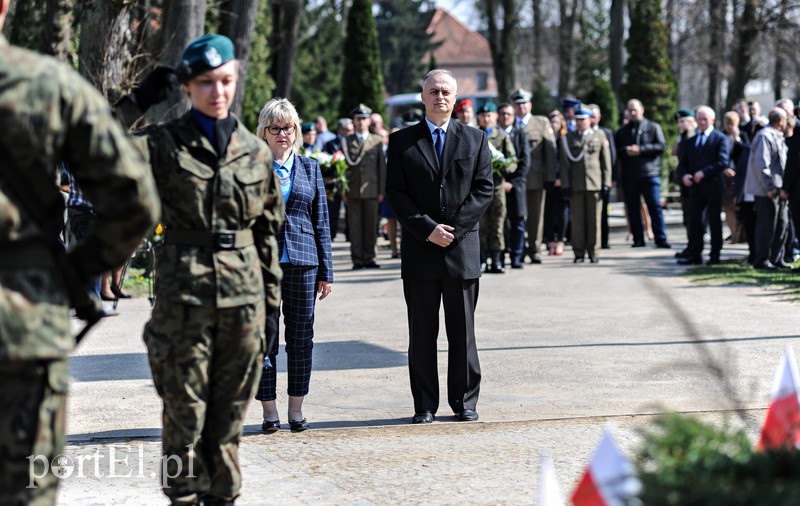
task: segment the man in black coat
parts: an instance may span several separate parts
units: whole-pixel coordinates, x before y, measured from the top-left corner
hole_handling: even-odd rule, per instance
[[[611,177],[612,183],[615,187],[618,181],[617,158],[617,154],[613,132],[608,128],[600,126],[602,115],[600,107],[595,104],[590,104],[586,106],[593,114],[590,118],[591,129],[602,131],[604,133],[609,144],[611,163]],[[610,195],[610,188],[602,192],[601,232],[601,245],[602,249],[610,249],[609,238],[608,210]]]
[[[650,217],[655,241],[658,248],[670,248],[667,238],[660,196],[661,176],[661,157],[666,147],[666,141],[660,125],[644,118],[644,107],[638,99],[630,99],[627,104],[629,122],[617,131],[615,135],[616,152],[619,158],[621,178],[631,233],[634,241],[632,247],[645,247],[644,230],[639,211],[641,198],[644,198]]]
[[[719,264],[722,245],[721,207],[725,184],[722,173],[729,165],[729,142],[727,136],[714,128],[715,116],[714,110],[706,106],[699,106],[696,113],[697,127],[696,135],[687,140],[678,167],[678,171],[682,184],[689,189],[690,228],[689,241],[685,255],[677,260],[681,265],[702,263],[702,253],[704,246],[704,233],[703,212],[706,211],[711,240],[709,264]]]
[[[449,71],[437,69],[428,73],[423,81],[422,99],[426,112],[426,121],[391,134],[389,142],[386,195],[403,229],[401,270],[409,324],[409,372],[415,411],[412,423],[431,423],[439,407],[439,390],[437,364],[437,341],[439,330],[439,309],[443,300],[448,343],[448,402],[459,421],[474,421],[479,418],[476,411],[481,375],[474,332],[474,311],[477,302],[480,271],[480,251],[478,224],[493,197],[492,163],[486,137],[483,131],[450,120],[457,95],[457,83]]]
[[[511,257],[511,266],[514,270],[523,268],[523,260],[525,240],[525,219],[527,214],[526,197],[526,179],[530,166],[530,150],[529,139],[523,128],[516,126],[514,109],[511,104],[505,103],[498,108],[498,125],[509,135],[515,150],[517,161],[517,167],[515,171],[505,176],[507,219],[506,245]]]

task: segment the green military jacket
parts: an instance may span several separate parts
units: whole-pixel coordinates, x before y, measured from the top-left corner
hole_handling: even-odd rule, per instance
[[[69,254],[71,262],[85,279],[123,263],[156,222],[159,206],[155,186],[149,171],[124,131],[112,116],[107,102],[93,87],[70,68],[50,58],[12,46],[0,35],[0,149],[3,166],[0,170],[0,252],[6,255],[26,245],[43,248],[56,238],[45,238],[43,230],[25,210],[49,205],[49,201],[23,203],[3,179],[25,173],[30,178],[55,186],[60,162],[65,162],[97,214],[96,223],[89,237]],[[69,302],[55,266],[32,262],[27,267],[0,266],[0,360],[44,360],[65,358],[74,346],[70,331]],[[56,228],[63,225],[63,209],[51,209]]]
[[[562,137],[561,162],[561,179],[562,187],[569,188],[573,191],[598,191],[611,186],[611,167],[610,150],[607,138],[602,130],[588,130],[584,136],[576,131],[569,132]]]
[[[495,126],[492,130],[490,135],[486,138],[490,144],[504,155],[506,159],[516,156],[515,148],[509,136],[499,127]],[[500,174],[493,169],[493,180],[496,194],[499,191],[504,193],[503,184],[505,181],[505,174],[509,174],[515,172],[517,167],[517,163],[512,163],[504,168]]]
[[[272,169],[272,155],[266,143],[245,129],[238,120],[224,155],[220,158],[210,142],[195,124],[190,111],[178,119],[148,127],[136,133],[135,141],[152,169],[163,204],[163,224],[167,235],[172,230],[207,231],[223,231],[252,229],[256,244],[237,249],[224,250],[183,244],[162,244],[156,251],[156,294],[159,299],[192,305],[225,308],[253,303],[264,298],[268,306],[275,308],[279,306],[281,270],[276,236],[285,217],[281,194]],[[123,110],[120,115],[130,119],[134,116]],[[120,106],[130,105],[130,101],[122,101]]]
[[[544,188],[544,183],[556,181],[556,159],[555,136],[550,123],[546,116],[530,116],[528,124],[524,126],[524,130],[529,139],[530,147],[530,168],[526,178],[526,189],[531,190],[539,190]]]
[[[384,192],[386,181],[386,165],[381,136],[369,133],[364,143],[360,142],[355,134],[345,137],[342,148],[348,164],[347,177],[349,189],[346,196],[355,199],[375,199]]]

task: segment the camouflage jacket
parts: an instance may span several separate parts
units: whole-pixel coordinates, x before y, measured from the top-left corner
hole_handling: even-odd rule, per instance
[[[375,199],[384,192],[386,180],[386,165],[381,136],[370,133],[362,144],[355,134],[347,136],[344,140],[342,148],[348,163],[347,177],[349,189],[346,197],[356,199]]]
[[[152,168],[163,206],[162,222],[168,235],[170,230],[215,231],[252,229],[256,244],[239,249],[225,250],[179,244],[163,244],[156,250],[156,296],[161,299],[192,305],[224,308],[248,304],[264,298],[268,306],[277,309],[280,299],[281,272],[276,236],[284,220],[282,197],[272,170],[272,155],[266,143],[245,129],[238,119],[225,153],[221,159],[188,112],[178,119],[145,128],[136,133],[135,142]],[[120,110],[117,114],[128,119],[135,117],[128,110]],[[122,101],[117,107],[125,109],[131,107],[131,101]]]
[[[69,255],[71,262],[85,279],[121,264],[138,245],[147,231],[152,229],[158,213],[158,200],[152,177],[124,131],[112,116],[106,100],[88,83],[67,66],[47,57],[12,46],[0,35],[0,151],[4,152],[0,174],[0,251],[7,253],[23,246],[43,247],[55,239],[46,237],[42,228],[26,210],[49,205],[45,202],[22,202],[4,179],[18,172],[55,186],[59,162],[66,162],[85,195],[92,203],[97,216],[93,230],[85,242],[77,246]],[[45,264],[21,267],[0,267],[0,360],[56,359],[65,357],[75,345],[70,333],[69,304],[62,283],[54,267]],[[58,226],[63,225],[62,209],[53,209],[52,218]]]

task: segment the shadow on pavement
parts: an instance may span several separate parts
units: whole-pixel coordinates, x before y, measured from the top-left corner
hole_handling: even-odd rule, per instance
[[[147,380],[151,379],[150,369],[146,353],[124,353],[120,354],[87,355],[70,357],[70,372],[73,379],[80,382],[134,380]]]

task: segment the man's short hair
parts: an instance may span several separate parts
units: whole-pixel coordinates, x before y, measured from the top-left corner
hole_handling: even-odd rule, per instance
[[[711,118],[716,119],[716,114],[714,110],[710,107],[706,105],[701,105],[696,108],[695,115],[699,114],[700,112],[704,112],[711,117]]]
[[[437,68],[430,71],[425,75],[422,81],[423,89],[427,81],[427,80],[435,75],[442,74],[448,75],[455,82],[457,87],[457,82],[452,72],[446,69],[441,69]]]
[[[601,116],[602,112],[598,104],[586,104],[588,105],[584,106],[593,112],[595,116]]]
[[[771,110],[768,115],[769,125],[776,125],[780,123],[782,119],[788,119],[788,113],[782,108],[777,106]]]
[[[353,124],[352,119],[348,118],[340,118],[337,123],[337,130],[348,130],[351,124],[352,125]]]

